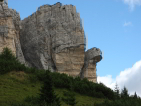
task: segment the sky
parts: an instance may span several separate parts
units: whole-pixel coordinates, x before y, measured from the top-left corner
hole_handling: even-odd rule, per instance
[[[97,70],[98,82],[102,82],[103,83],[107,86],[113,89],[114,89],[115,85],[116,82],[120,88],[121,90],[125,85],[129,91],[130,94],[132,94],[136,91],[138,95],[140,95],[141,96],[141,64],[141,0],[8,0],[8,4],[9,8],[15,9],[16,11],[20,13],[21,19],[21,20],[27,17],[36,11],[38,7],[39,7],[45,4],[49,4],[51,5],[57,3],[55,2],[60,2],[64,5],[68,5],[71,4],[75,6],[76,6],[77,12],[79,12],[82,20],[84,29],[87,39],[87,49],[94,47],[100,48],[100,51],[101,49],[103,55],[103,59],[98,63],[97,64]]]

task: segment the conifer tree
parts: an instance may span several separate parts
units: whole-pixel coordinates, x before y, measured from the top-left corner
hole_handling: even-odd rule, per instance
[[[49,73],[51,72],[48,71],[47,70],[44,78],[43,85],[40,91],[41,91],[40,96],[41,105],[44,106],[61,106],[60,102],[60,98],[58,97],[57,96],[54,91],[53,86],[53,82],[51,77]]]
[[[6,47],[7,48],[3,48],[3,50],[1,54],[0,53],[0,58],[4,60],[7,60],[16,61],[16,57],[15,57],[10,49]]]
[[[136,99],[138,98],[136,92],[135,93],[133,97]]]
[[[127,88],[126,89],[125,85],[121,93],[121,98],[128,98],[129,96]]]
[[[117,83],[116,83],[114,91],[115,93],[116,98],[117,100],[120,96],[119,92],[120,92],[119,88]]]

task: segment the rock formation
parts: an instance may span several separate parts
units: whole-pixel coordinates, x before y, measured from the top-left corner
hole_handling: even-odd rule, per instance
[[[101,53],[100,49],[93,47],[95,48],[90,49],[85,52],[85,62],[80,75],[82,79],[83,78],[86,78],[90,81],[97,82],[96,67],[96,63],[100,61],[101,61],[102,57],[102,51]]]
[[[18,58],[21,63],[25,63],[23,54],[21,48],[21,47],[19,39],[20,23],[20,17],[19,15],[15,10],[11,9],[8,8],[7,2],[3,1],[1,1],[0,4],[0,52],[2,51],[4,47],[7,47],[11,49],[14,55]]]
[[[65,73],[71,76],[79,76],[82,78],[86,77],[87,79],[91,81],[96,82],[96,63],[102,59],[100,49],[96,48],[93,48],[85,52],[85,44],[84,29],[83,29],[79,13],[76,12],[76,7],[72,5],[62,5],[61,3],[57,3],[53,5],[44,5],[38,8],[38,10],[30,16],[21,21],[20,22],[20,17],[19,15],[15,10],[9,9],[6,3],[2,2],[0,5],[0,51],[5,47],[9,47],[17,57],[22,63],[26,63],[28,66],[33,67],[40,69],[49,69],[53,72]]]
[[[21,39],[21,43],[23,51],[26,61],[28,61],[29,65],[41,69],[46,69],[50,68],[53,71],[57,71],[61,73],[65,73],[69,75],[75,76],[79,75],[79,74],[84,63],[84,31],[81,25],[80,18],[79,14],[76,11],[76,10],[75,6],[70,5],[66,5],[62,6],[60,2],[56,4],[51,6],[52,5],[46,5],[39,7],[36,13],[34,13],[30,16],[22,21],[22,27],[20,39]]]

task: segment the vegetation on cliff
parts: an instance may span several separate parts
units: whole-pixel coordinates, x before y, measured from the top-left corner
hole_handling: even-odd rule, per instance
[[[99,84],[91,82],[86,79],[81,79],[78,77],[74,78],[65,74],[61,74],[54,72],[53,73],[47,70],[38,70],[33,68],[29,68],[19,62],[16,58],[8,48],[4,48],[2,53],[0,55],[0,97],[0,105],[5,106],[37,106],[54,106],[53,103],[56,106],[62,105],[63,106],[69,105],[72,106],[104,106],[132,106],[134,103],[134,106],[140,106],[141,102],[141,100],[136,94],[136,92],[134,96],[129,96],[128,91],[125,87],[121,93],[119,93],[119,90],[117,86],[115,90],[116,91],[114,91],[102,84]],[[88,102],[85,100],[89,100]]]

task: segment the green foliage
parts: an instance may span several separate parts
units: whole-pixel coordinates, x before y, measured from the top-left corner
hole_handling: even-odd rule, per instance
[[[47,71],[46,71],[43,83],[43,85],[40,91],[41,92],[40,95],[40,101],[42,105],[43,106],[61,106],[60,103],[60,98],[58,97],[57,96],[54,91],[53,86],[52,78],[51,77],[49,73],[51,72]]]
[[[34,82],[32,80],[32,83],[28,77],[32,74],[30,74],[22,72],[18,72],[14,71],[14,72],[7,73],[2,75],[0,75],[0,106],[33,106],[41,106],[37,103],[39,103],[39,97],[41,86],[43,86],[42,82],[38,81]],[[104,99],[100,99],[87,96],[80,95],[79,93],[75,93],[76,100],[79,101],[77,105],[75,106],[87,106],[84,104],[88,104],[88,106],[92,106],[90,105],[94,103],[92,102],[102,102],[103,100]],[[63,97],[63,92],[65,91],[69,91],[66,89],[59,89],[55,88],[55,95],[56,93],[59,97]],[[62,100],[61,102],[62,106],[67,106]]]
[[[115,95],[115,99],[119,99],[120,97],[120,91],[118,86],[117,83],[116,83],[114,91]]]
[[[136,92],[135,93],[133,97],[136,99],[138,98]]]
[[[50,73],[52,77],[54,84],[55,87],[58,88],[65,88],[69,90],[73,90],[75,92],[85,95],[98,98],[107,98],[113,100],[115,98],[114,93],[111,89],[102,84],[99,84],[91,82],[86,79],[80,79],[80,77],[72,78],[74,77],[68,76],[65,74],[61,74],[54,72],[55,73]]]
[[[81,80],[80,77],[75,78],[65,75],[67,74],[60,74],[55,72],[53,73],[46,72],[49,73],[51,75],[54,85],[57,88],[65,88],[69,90],[74,90],[72,91],[77,92],[84,95],[100,98],[105,98],[114,99],[114,93],[111,89],[107,87],[102,84],[98,84],[96,83],[90,82],[86,79]],[[27,73],[30,73],[33,74],[29,76],[29,79],[33,82],[39,81],[43,81],[44,83],[45,77],[44,79],[45,74],[45,70],[38,70],[34,68],[29,68],[19,62],[16,58],[8,48],[4,48],[2,53],[0,55],[0,74],[4,74],[11,71],[23,71]]]
[[[121,92],[121,98],[128,98],[129,96],[128,91],[126,87],[124,87]]]
[[[89,96],[97,98],[108,99],[103,102],[99,103],[95,103],[94,106],[140,106],[141,102],[141,99],[137,96],[136,91],[133,96],[129,96],[128,91],[125,86],[123,89],[120,95],[118,86],[116,85],[115,89],[113,92],[112,90],[101,83],[99,84],[91,82],[86,79],[80,79],[80,77],[78,77],[74,78],[65,74],[61,74],[54,72],[53,73],[49,71],[34,69],[36,68],[29,68],[19,62],[17,59],[8,48],[4,48],[2,53],[0,55],[0,90],[4,92],[0,92],[1,97],[0,99],[0,105],[5,106],[35,106],[60,106],[60,100],[59,98],[54,91],[54,87],[57,88],[65,89],[71,91],[73,91],[64,93],[63,98],[62,100],[67,104],[73,106],[77,105],[76,99],[74,94],[72,93],[73,92],[76,92],[80,94],[82,99],[82,95]],[[3,76],[4,76],[9,73],[10,75],[4,80]],[[38,90],[40,87],[41,83],[43,83],[43,85],[40,90]],[[13,103],[10,104],[5,102],[9,101]],[[85,99],[81,100],[80,98],[79,101],[83,102]],[[17,101],[14,99],[18,97]],[[11,93],[12,89],[14,93]],[[2,101],[6,101],[3,103],[1,103]],[[2,105],[4,104],[8,104],[9,105]],[[36,88],[36,84],[38,85]],[[15,73],[12,72],[14,71]],[[18,92],[16,91],[19,90]],[[7,95],[9,96],[4,96]]]
[[[67,105],[74,106],[78,103],[76,101],[75,94],[74,93],[69,91],[69,92],[64,91],[63,95],[64,93],[64,97],[62,99]]]
[[[11,50],[7,48],[4,48],[1,54],[0,55],[0,74],[4,74],[11,71],[22,71],[27,70],[24,64],[21,64],[14,55],[13,55]]]
[[[38,96],[34,97],[36,96],[28,96],[24,99],[24,103],[21,103],[28,106],[29,105],[30,106],[34,106],[32,105],[36,106],[39,106],[39,101],[40,103],[39,98]]]
[[[103,103],[99,104],[96,103],[94,106],[140,106],[141,104],[141,99],[133,99],[131,96],[130,98],[122,99],[118,99],[114,101],[105,100]]]
[[[135,94],[133,96],[129,96],[129,94],[127,88],[125,87],[122,89],[121,94],[119,93],[119,89],[117,84],[116,83],[115,89],[114,93],[115,91],[115,100],[113,101],[106,100],[102,103],[98,104],[97,102],[94,106],[140,106],[141,105],[141,101],[140,97],[137,96],[136,91]],[[119,96],[120,94],[122,96]]]

